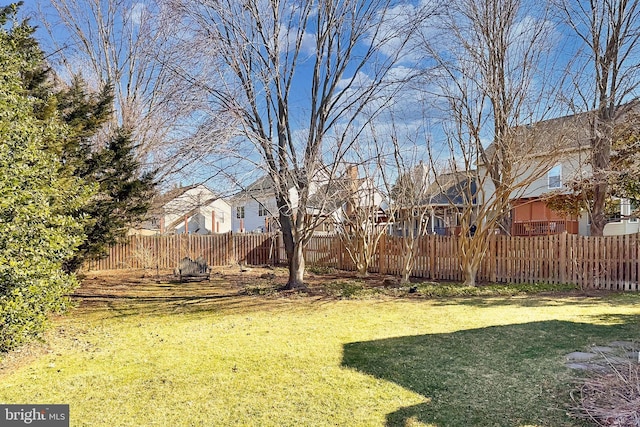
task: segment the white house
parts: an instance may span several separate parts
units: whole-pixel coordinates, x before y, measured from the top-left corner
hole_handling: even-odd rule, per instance
[[[278,213],[273,182],[268,176],[264,176],[249,185],[230,199],[231,207],[231,224],[233,232],[268,232],[277,229]],[[294,208],[297,208],[298,194],[294,186],[292,184],[289,188],[289,195]]]
[[[357,204],[367,203],[373,198],[375,203],[381,204],[381,196],[377,193],[370,191],[370,182],[364,179],[357,179],[357,168],[348,166],[343,174],[336,178],[329,178],[329,173],[324,170],[320,171],[310,183],[309,199],[306,214],[318,217],[324,222],[315,231],[331,231],[343,212],[343,204],[354,200],[353,194],[346,195],[345,191],[354,189],[356,196]],[[267,232],[276,230],[278,226],[279,215],[274,191],[273,182],[268,176],[264,176],[249,185],[230,199],[232,207],[232,228],[234,232]],[[296,187],[291,183],[288,189],[293,211],[297,210],[299,197]],[[349,179],[355,186],[345,184]]]
[[[154,201],[150,214],[150,218],[137,229],[137,233],[149,235],[158,234],[181,234],[186,232],[190,234],[204,234],[225,233],[232,230],[231,211],[231,205],[201,183],[189,186],[172,189]]]
[[[623,198],[614,198],[612,199],[619,205],[620,217],[616,219],[611,219],[605,226],[603,230],[603,236],[616,235],[634,234],[640,232],[640,220],[636,217],[632,216],[632,212],[638,207],[634,206],[631,200]]]

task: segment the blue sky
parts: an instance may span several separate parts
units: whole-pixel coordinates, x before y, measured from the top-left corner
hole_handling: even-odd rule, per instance
[[[431,144],[435,152],[446,158],[450,154],[442,148],[442,141],[446,138],[443,132],[443,125],[449,118],[447,107],[440,97],[452,87],[432,73],[416,80],[396,95],[390,104],[392,108],[380,117],[376,125],[377,132],[390,138],[391,129],[398,132],[409,148],[416,152],[418,157],[426,155],[426,144]],[[562,115],[573,112],[566,105],[556,104],[544,105],[551,97],[560,93],[561,86],[557,79],[577,50],[576,38],[564,27],[557,24],[551,15],[544,14],[536,1],[526,1],[514,27],[514,40],[525,40],[536,23],[543,23],[549,33],[548,50],[536,73],[532,74],[529,89],[533,115],[523,115],[516,124],[528,121]],[[428,20],[421,25],[420,34],[422,38],[406,45],[393,72],[398,75],[406,75],[434,64],[428,60],[424,60],[420,45],[424,40],[437,41],[436,45],[440,52],[455,52],[458,46],[447,43],[447,34],[432,28],[433,21]],[[294,128],[300,135],[304,135],[308,120],[310,61],[301,64],[296,74],[292,96],[292,118],[296,120]],[[396,54],[400,50],[398,37],[391,36],[393,31],[406,25],[408,18],[416,14],[417,7],[426,3],[396,2],[390,13],[393,17],[384,27],[382,33],[390,36],[379,52],[388,55]],[[311,25],[310,33],[305,36],[303,53],[310,53],[314,38],[314,29]],[[195,180],[202,180],[213,173],[203,166],[190,176]],[[142,3],[130,0],[129,5],[133,19],[143,11]],[[518,69],[519,46],[516,42],[512,55],[514,78]],[[582,88],[589,84],[589,74],[584,72],[575,74],[586,81],[579,83]],[[491,126],[483,135],[488,144],[491,140]],[[58,41],[68,38],[60,31],[54,34]],[[358,78],[365,82],[368,77],[365,69]],[[35,7],[34,2],[27,2],[25,11]],[[464,60],[465,53],[458,52],[458,61]],[[49,0],[39,0],[39,6],[46,6]],[[222,165],[230,159],[218,159],[218,165]],[[248,163],[248,169],[255,172],[255,167]],[[81,58],[76,58],[79,69],[82,63]],[[576,108],[582,111],[585,107],[583,103]],[[538,96],[546,91],[545,100]],[[47,38],[40,32],[43,42]],[[254,160],[259,163],[257,156]]]

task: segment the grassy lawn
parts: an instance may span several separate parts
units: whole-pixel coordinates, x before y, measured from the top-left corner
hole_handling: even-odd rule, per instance
[[[252,278],[243,283],[215,276],[210,283],[172,284],[141,280],[119,285],[105,282],[98,294],[91,291],[72,315],[57,319],[44,347],[27,361],[5,361],[0,372],[0,403],[69,403],[71,411],[71,425],[138,426],[244,425],[249,426],[389,426],[416,425],[455,426],[578,426],[583,424],[565,415],[574,372],[564,367],[564,355],[591,344],[640,339],[640,296],[628,294],[592,297],[539,295],[451,298],[369,296],[365,298],[340,298],[318,295],[253,295],[242,292],[244,285],[256,285]]]

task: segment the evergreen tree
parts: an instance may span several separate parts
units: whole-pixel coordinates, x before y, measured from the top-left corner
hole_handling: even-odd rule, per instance
[[[86,240],[81,244],[76,256],[66,263],[66,270],[75,271],[88,259],[96,259],[106,256],[109,246],[118,242],[126,235],[130,225],[143,219],[149,208],[155,186],[154,171],[142,173],[140,164],[135,157],[135,148],[129,131],[119,128],[109,140],[107,145],[94,153],[86,160],[86,172],[85,179],[97,185],[97,193],[81,211],[92,219],[85,225]]]
[[[77,75],[72,78],[71,84],[67,87],[55,92],[55,104],[62,120],[70,127],[71,131],[60,152],[64,167],[69,169],[74,175],[89,179],[94,171],[91,169],[90,160],[95,151],[101,149],[95,137],[103,127],[112,119],[113,109],[113,95],[111,87],[107,82],[97,94],[89,91],[86,84],[81,75]]]
[[[48,313],[63,311],[69,303],[67,295],[77,284],[74,276],[64,273],[61,267],[74,253],[83,240],[82,216],[73,214],[89,201],[90,189],[79,177],[60,175],[60,160],[51,148],[68,135],[67,126],[52,117],[45,117],[38,113],[43,105],[30,95],[30,90],[25,83],[25,76],[36,73],[43,61],[41,51],[23,48],[32,44],[33,28],[26,22],[18,23],[14,20],[19,5],[15,4],[0,9],[0,111],[0,351],[6,351],[41,333],[45,326]]]
[[[105,135],[113,118],[113,90],[107,81],[99,92],[91,92],[80,75],[75,75],[68,87],[52,92],[47,90],[49,78],[39,79],[40,85],[31,84],[28,89],[39,105],[55,105],[60,119],[69,126],[69,133],[62,143],[52,146],[61,159],[60,166],[62,174],[79,178],[95,186],[96,194],[83,206],[74,212],[75,216],[83,219],[85,239],[73,257],[65,262],[64,267],[67,272],[77,271],[86,260],[96,259],[106,256],[109,246],[118,242],[125,236],[130,225],[143,219],[149,207],[155,185],[153,171],[144,173],[135,157],[136,147],[128,130],[116,128],[113,135]],[[48,111],[51,107],[40,110]]]

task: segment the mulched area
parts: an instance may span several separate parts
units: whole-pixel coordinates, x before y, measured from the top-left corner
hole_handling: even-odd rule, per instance
[[[202,286],[202,282],[187,282],[181,283],[171,270],[132,270],[87,271],[80,274],[81,286],[73,295],[79,298],[93,296],[125,296],[138,289],[153,289],[154,285],[162,284],[167,285],[177,285],[174,290],[196,290],[217,293],[225,290],[230,292],[267,295],[277,292],[281,296],[302,292],[306,295],[315,296],[323,295],[331,296],[331,292],[327,288],[327,283],[335,283],[355,281],[364,288],[373,289],[392,289],[397,290],[404,289],[408,290],[408,286],[401,286],[398,279],[394,277],[374,274],[364,277],[357,277],[354,272],[331,270],[317,274],[310,272],[305,273],[305,283],[308,288],[302,291],[284,292],[278,289],[287,283],[288,273],[287,268],[267,266],[249,266],[230,265],[221,267],[213,267],[210,279],[211,286]],[[274,292],[259,293],[259,289],[269,290]]]
[[[580,297],[601,296],[612,291],[592,290],[581,290],[564,287],[553,289],[543,286],[538,289],[533,285],[529,285],[527,289],[518,289],[518,284],[499,292],[489,289],[485,292],[482,284],[478,285],[477,292],[459,292],[461,285],[444,282],[433,282],[417,279],[408,284],[401,285],[398,276],[383,275],[372,273],[365,277],[358,277],[357,272],[336,270],[330,268],[316,269],[311,268],[305,273],[305,282],[306,288],[292,291],[281,290],[288,280],[288,270],[280,266],[242,266],[238,264],[212,268],[210,281],[191,282],[181,283],[171,270],[123,270],[87,271],[82,273],[81,278],[82,285],[73,295],[85,305],[88,299],[102,297],[115,298],[122,296],[138,297],[160,291],[166,295],[185,296],[246,295],[253,295],[274,298],[285,298],[316,297],[333,299],[353,298],[390,297],[396,298],[483,297],[535,294],[541,297]]]

